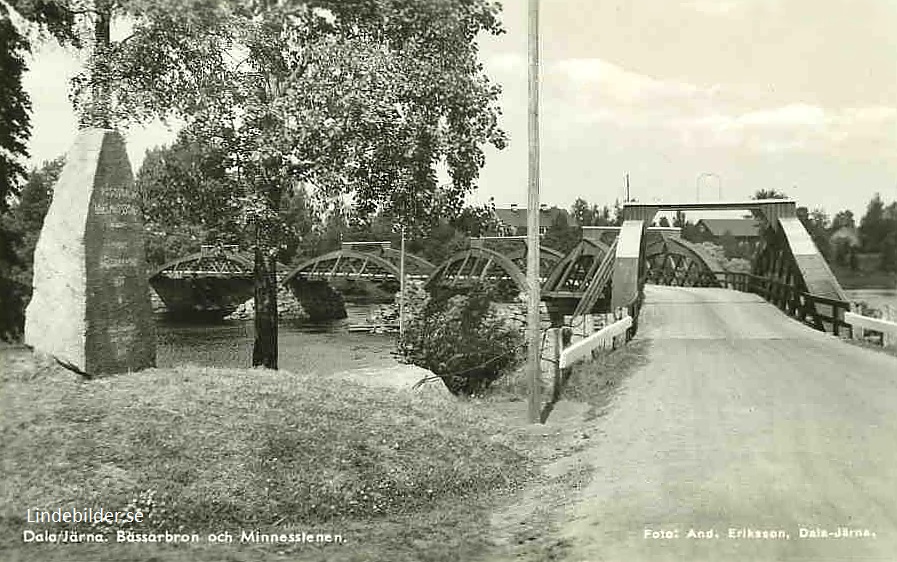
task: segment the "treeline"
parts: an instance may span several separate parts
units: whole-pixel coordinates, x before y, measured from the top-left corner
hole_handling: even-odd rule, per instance
[[[213,148],[182,133],[173,145],[149,150],[134,180],[145,220],[147,261],[150,271],[170,260],[198,251],[202,245],[222,244],[250,248],[255,237],[234,199],[225,158]],[[362,212],[348,200],[316,197],[306,184],[297,183],[285,191],[279,205],[277,261],[288,266],[339,248],[343,241],[390,241],[396,249],[401,243],[401,220],[384,211]],[[30,171],[20,193],[0,219],[4,235],[0,258],[3,305],[2,338],[13,339],[22,332],[24,309],[31,295],[34,249],[65,157],[60,157]],[[861,254],[873,254],[881,271],[897,272],[897,201],[886,205],[878,193],[870,201],[858,224],[851,210],[841,211],[830,217],[820,209],[798,208],[798,215],[824,256],[832,263],[857,270]],[[458,212],[409,228],[406,243],[407,250],[436,264],[469,245],[470,237],[496,235],[502,230],[492,201],[485,205],[461,207]],[[569,209],[570,225],[563,214],[558,212],[541,243],[566,253],[581,239],[581,226],[620,226],[623,221],[622,205],[617,200],[613,206],[593,204],[579,197]],[[700,231],[681,211],[670,220],[660,216],[655,225],[681,227],[684,238],[695,243],[714,242],[725,258],[750,260],[752,250],[729,236],[714,237]],[[755,197],[782,196],[760,191]]]
[[[803,207],[798,208],[798,215],[819,249],[829,262],[853,270],[859,269],[861,257],[867,257],[870,263],[868,268],[885,272],[897,272],[897,200],[886,205],[880,194],[876,193],[867,204],[866,211],[857,224],[854,214],[849,210],[841,210],[831,217],[821,209],[810,211]]]
[[[64,156],[47,162],[39,168],[31,170],[27,175],[18,197],[10,198],[9,208],[0,214],[0,283],[0,339],[7,341],[18,339],[24,327],[24,310],[31,296],[33,273],[33,256],[42,225],[52,197],[52,191],[64,164]]]
[[[246,221],[243,205],[234,205],[233,186],[229,182],[226,158],[211,146],[183,133],[172,146],[150,149],[134,180],[141,201],[147,233],[147,259],[152,267],[198,250],[201,245],[232,244],[244,248],[250,248],[255,236]],[[342,242],[361,241],[391,241],[397,249],[401,241],[402,223],[408,221],[382,208],[366,211],[345,198],[322,196],[309,183],[295,182],[282,193],[278,208],[277,259],[280,263],[290,265],[339,248]],[[480,206],[464,206],[453,212],[453,205],[445,205],[446,212],[438,217],[421,213],[412,224],[406,224],[406,242],[408,251],[438,263],[466,243],[468,237],[491,233],[497,229],[493,206],[489,204]]]

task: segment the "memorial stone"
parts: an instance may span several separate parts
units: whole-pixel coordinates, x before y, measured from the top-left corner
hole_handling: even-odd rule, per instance
[[[115,130],[87,129],[81,131],[68,154],[35,250],[33,296],[26,310],[25,342],[36,350],[56,357],[60,362],[89,375],[121,373],[150,367],[155,364],[155,337],[145,261],[142,218],[123,138]]]

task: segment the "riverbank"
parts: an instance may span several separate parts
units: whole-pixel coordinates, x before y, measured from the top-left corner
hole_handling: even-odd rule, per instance
[[[358,368],[388,368],[398,364],[394,357],[395,335],[348,332],[345,321],[341,325],[325,324],[314,324],[285,321],[280,323],[278,332],[279,368],[289,371],[325,375]],[[254,332],[253,322],[239,320],[225,321],[214,324],[188,324],[168,322],[158,316],[156,325],[157,337],[157,366],[167,368],[189,365],[225,368],[245,368],[250,366]]]
[[[835,264],[830,264],[832,271],[841,285],[845,290],[897,290],[897,274],[892,272],[876,271],[869,272],[857,271]]]
[[[2,501],[0,505],[0,545],[3,560],[275,560],[279,559],[326,560],[442,561],[475,558],[489,546],[481,525],[496,497],[518,488],[534,475],[529,433],[519,431],[501,415],[474,402],[457,400],[433,389],[415,391],[366,385],[340,374],[194,367],[161,368],[88,382],[48,361],[37,360],[25,348],[4,348],[2,352],[0,443],[4,452]],[[26,523],[26,511],[36,507],[47,510],[100,508],[122,511],[143,510],[145,518],[140,524],[72,525]],[[24,531],[59,533],[64,529],[106,537],[110,543],[48,544],[23,542]],[[182,544],[117,542],[118,530],[139,536],[196,535],[199,540]],[[242,531],[288,536],[275,542],[239,541]],[[322,544],[292,541],[304,533],[339,535],[340,539]],[[229,532],[238,538],[229,546],[209,542],[208,535]]]
[[[407,383],[418,375],[411,367],[399,389],[397,364],[336,372],[349,353],[331,346],[326,373],[174,366],[87,382],[49,362],[37,360],[23,347],[0,349],[0,445],[5,453],[2,475],[5,485],[0,503],[0,557],[4,560],[61,560],[210,561],[322,560],[424,562],[495,560],[515,552],[542,553],[554,548],[540,539],[547,531],[544,518],[568,503],[591,477],[591,469],[577,454],[599,435],[601,418],[629,373],[644,361],[644,344],[635,343],[594,362],[578,365],[565,395],[546,425],[528,425],[522,380],[506,381],[482,399],[461,400],[447,395],[438,382],[411,392]],[[112,509],[143,507],[151,516],[141,527],[101,528],[114,541],[118,530],[144,533],[168,532],[199,537],[185,544],[127,543],[49,545],[23,542],[23,531],[54,526],[25,526],[27,508],[83,507]],[[304,533],[339,535],[341,543],[288,542]],[[254,536],[288,536],[276,542],[239,542],[243,530]],[[234,544],[210,543],[208,535],[230,531]]]

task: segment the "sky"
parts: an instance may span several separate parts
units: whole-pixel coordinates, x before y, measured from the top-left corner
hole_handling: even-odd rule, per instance
[[[624,197],[624,175],[629,173],[631,195],[641,201],[745,200],[759,188],[783,191],[803,205],[830,213],[849,208],[859,217],[876,191],[888,202],[897,199],[897,17],[897,0],[540,0],[541,69],[541,202],[568,208],[578,196],[591,203],[610,204]],[[527,204],[527,1],[505,0],[502,18],[506,34],[480,38],[481,58],[490,77],[502,86],[502,125],[511,139],[503,152],[489,148],[473,203]],[[79,66],[75,57],[47,43],[37,50],[25,82],[33,101],[32,165],[66,152],[74,138],[76,126],[67,97],[67,81]],[[175,133],[159,123],[127,132],[129,153],[136,170],[146,149],[171,141]]]

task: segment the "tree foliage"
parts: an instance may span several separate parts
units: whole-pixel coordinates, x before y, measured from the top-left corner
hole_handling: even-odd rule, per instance
[[[0,215],[0,229],[4,234],[2,241],[5,257],[2,261],[2,275],[0,275],[0,310],[0,339],[9,340],[17,339],[21,334],[24,327],[24,312],[32,293],[33,261],[36,244],[52,198],[52,191],[64,164],[64,156],[42,164],[40,168],[32,169],[28,175],[19,197],[15,199],[8,212]]]
[[[381,211],[413,227],[437,224],[440,218],[455,216],[474,185],[484,161],[483,145],[505,146],[505,134],[498,126],[498,87],[488,80],[478,59],[476,37],[482,32],[499,34],[498,4],[485,0],[446,0],[442,1],[378,0],[285,2],[270,0],[184,0],[133,0],[127,3],[97,2],[89,12],[95,29],[93,50],[85,71],[74,80],[73,98],[83,123],[120,126],[157,117],[177,116],[188,123],[193,134],[228,157],[225,169],[236,178],[232,195],[239,204],[245,228],[254,234],[256,262],[256,348],[263,339],[271,345],[260,355],[267,366],[276,366],[276,295],[273,278],[278,241],[284,237],[280,210],[286,194],[299,182],[313,185],[317,196],[335,198],[348,195],[362,214]],[[132,33],[122,41],[109,41],[109,20],[116,15],[127,17]],[[441,186],[436,175],[438,166],[445,166],[451,181]],[[74,2],[58,2],[71,8]]]
[[[265,192],[276,191],[287,177],[309,182],[328,195],[352,193],[361,212],[384,208],[391,214],[432,221],[460,209],[464,196],[472,190],[484,161],[482,145],[504,146],[505,136],[498,126],[497,87],[487,79],[477,58],[476,36],[481,32],[500,33],[497,4],[483,0],[431,2],[404,0],[361,0],[353,2],[209,2],[194,0],[176,11],[165,1],[126,3],[121,9],[133,22],[133,35],[97,54],[76,82],[75,99],[82,112],[90,112],[97,83],[111,92],[110,110],[113,122],[120,124],[173,114],[202,125],[204,139],[217,142],[233,155],[245,181]],[[452,182],[439,186],[436,165],[444,164]]]
[[[21,182],[27,173],[22,161],[28,157],[27,142],[30,136],[31,127],[30,118],[31,105],[30,100],[22,85],[22,78],[26,70],[25,56],[30,52],[30,44],[13,22],[7,7],[0,2],[0,213],[7,211],[12,197],[18,194]]]
[[[881,269],[885,271],[897,271],[897,202],[893,202],[887,207],[877,192],[868,204],[866,212],[861,219],[859,229],[863,250],[867,252],[881,253]]]
[[[775,189],[760,189],[755,192],[751,199],[757,200],[772,199],[788,199],[788,195]]]
[[[799,219],[815,244],[820,253],[830,262],[832,254],[829,242],[830,222],[828,216],[821,208],[817,208],[812,211],[808,211],[807,207],[797,207],[796,212]]]
[[[589,205],[587,201],[581,198],[577,198],[574,202],[571,207],[570,213],[580,226],[608,226],[615,223],[611,216],[611,209],[606,205],[600,207],[596,204]]]
[[[239,209],[235,199],[233,181],[226,168],[228,157],[214,146],[203,142],[185,128],[170,147],[158,147],[147,151],[142,165],[135,177],[135,186],[143,213],[146,230],[146,255],[150,266],[158,266],[172,259],[197,251],[204,244],[242,244],[247,238],[238,224]]]
[[[835,214],[835,215],[832,219],[830,228],[833,232],[843,227],[850,228],[855,228],[856,226],[853,212],[849,210],[842,210]]]
[[[441,292],[428,296],[422,291],[405,306],[408,317],[404,333],[399,341],[399,352],[404,361],[426,368],[441,376],[448,389],[455,394],[473,395],[483,391],[498,378],[520,363],[523,353],[524,336],[520,325],[505,311],[500,310],[496,304],[492,288],[486,285],[477,285],[463,295]]]

